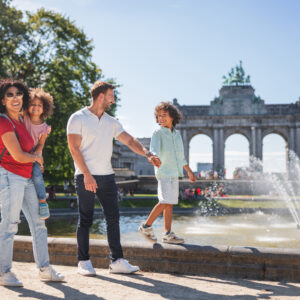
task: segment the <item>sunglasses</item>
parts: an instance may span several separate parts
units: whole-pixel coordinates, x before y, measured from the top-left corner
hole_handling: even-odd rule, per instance
[[[15,94],[14,94],[10,92],[8,92],[5,96],[10,99],[13,99],[14,97],[18,98],[22,98],[23,97],[23,93],[22,92],[18,92]]]

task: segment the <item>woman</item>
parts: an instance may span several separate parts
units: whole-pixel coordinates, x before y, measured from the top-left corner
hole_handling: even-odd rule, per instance
[[[22,283],[11,271],[13,251],[13,240],[18,228],[18,224],[20,221],[20,211],[22,210],[28,222],[33,239],[33,251],[36,264],[39,269],[39,275],[42,280],[57,281],[62,281],[64,277],[62,274],[56,272],[49,264],[49,259],[47,239],[47,230],[45,226],[45,221],[40,219],[39,212],[39,203],[35,189],[31,178],[33,162],[37,162],[43,165],[43,160],[42,156],[30,153],[34,143],[32,138],[26,129],[24,124],[19,115],[20,110],[28,108],[29,96],[29,92],[27,87],[22,82],[11,79],[7,79],[0,82],[0,111],[2,115],[0,118],[0,157],[3,155],[0,162],[0,206],[1,212],[0,235],[0,285],[9,286],[22,286]]]

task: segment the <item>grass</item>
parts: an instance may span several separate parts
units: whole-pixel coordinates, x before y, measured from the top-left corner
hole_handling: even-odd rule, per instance
[[[217,200],[217,202],[221,204],[223,206],[231,208],[286,208],[285,202],[283,201],[250,201],[252,200],[248,201],[230,200],[229,199],[227,200]]]
[[[286,208],[286,205],[284,201],[274,201],[270,200],[264,201],[238,200],[234,200],[233,196],[233,199],[220,199],[216,200],[219,204],[225,207],[232,208]],[[124,197],[122,201],[119,202],[119,207],[137,208],[150,207],[154,207],[158,202],[156,194],[137,194],[133,197]],[[70,200],[64,200],[60,199],[62,200],[48,201],[49,206],[51,209],[62,208],[70,208]],[[199,206],[199,200],[190,200],[188,199],[179,201],[179,204],[175,207],[186,208],[191,208]],[[99,201],[95,201],[95,208],[101,208]]]
[[[126,197],[121,201],[119,203],[119,207],[139,208],[139,207],[143,208],[144,207],[153,207],[159,202],[156,198],[157,195],[152,194],[154,195],[147,195],[147,197],[139,198],[143,196],[141,195],[135,195],[135,197],[130,197],[126,198]],[[49,207],[49,208],[53,209],[60,208],[70,208],[70,200],[64,200],[60,200],[48,201]],[[185,201],[180,201],[178,205],[175,206],[179,207],[184,208],[189,208],[198,206],[198,201],[192,200],[183,200]],[[99,201],[95,201],[95,207],[100,209],[101,205],[99,203]]]

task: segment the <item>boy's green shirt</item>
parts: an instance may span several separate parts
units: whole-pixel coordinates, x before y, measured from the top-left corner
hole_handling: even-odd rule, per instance
[[[174,128],[173,131],[171,129],[164,127],[160,127],[159,129],[155,130],[152,136],[150,146],[150,151],[157,155],[160,159],[162,164],[159,168],[155,166],[155,174],[157,178],[177,178],[183,176],[183,166],[187,164],[184,154],[184,148],[180,132]]]

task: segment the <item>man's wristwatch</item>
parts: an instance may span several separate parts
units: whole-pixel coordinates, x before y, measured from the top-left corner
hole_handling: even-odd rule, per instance
[[[151,151],[147,151],[145,155],[147,156],[145,157],[153,156],[154,155]]]

